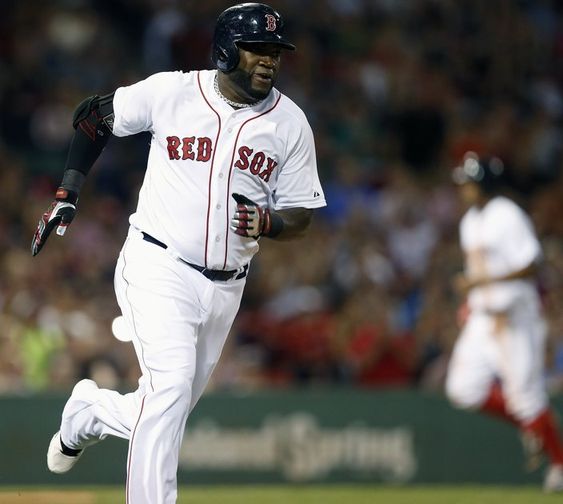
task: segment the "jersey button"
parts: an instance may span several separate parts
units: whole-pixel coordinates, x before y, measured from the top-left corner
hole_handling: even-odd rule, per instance
[[[220,241],[220,237],[218,235],[215,239],[216,242],[219,242]]]
[[[221,209],[221,205],[219,204],[217,204],[216,207],[217,210],[220,210]]]
[[[227,131],[228,133],[232,133],[232,128],[228,128]]]
[[[224,174],[223,176],[223,173],[219,173],[219,178],[223,178]]]

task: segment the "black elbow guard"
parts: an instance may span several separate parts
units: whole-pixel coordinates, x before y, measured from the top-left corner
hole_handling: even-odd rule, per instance
[[[73,116],[73,125],[76,130],[71,142],[65,170],[65,176],[74,176],[63,181],[66,185],[65,188],[70,188],[77,193],[83,181],[73,177],[79,173],[85,176],[106,145],[112,133],[114,116],[113,105],[114,93],[102,97],[94,96],[88,98],[79,104]]]
[[[113,129],[114,116],[113,103],[114,93],[112,93],[101,97],[97,95],[87,98],[79,104],[74,113],[73,118],[73,127],[76,129],[80,128],[91,140],[95,142],[101,137],[107,141]]]

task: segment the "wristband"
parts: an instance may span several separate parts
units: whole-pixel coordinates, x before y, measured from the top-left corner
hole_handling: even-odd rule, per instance
[[[56,199],[68,201],[75,204],[78,199],[79,194],[86,177],[82,172],[72,169],[66,169],[64,172],[62,181],[56,195]],[[64,194],[65,190],[67,194]]]
[[[276,212],[271,211],[269,212],[270,220],[270,228],[268,232],[263,235],[270,238],[274,238],[280,234],[284,228],[284,222],[282,217]]]

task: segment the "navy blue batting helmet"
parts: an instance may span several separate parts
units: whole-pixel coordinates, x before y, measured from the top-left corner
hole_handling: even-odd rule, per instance
[[[469,182],[475,182],[486,193],[493,193],[500,189],[504,181],[504,164],[501,159],[497,157],[481,158],[474,152],[470,151],[465,154],[462,163],[454,169],[453,176],[454,182],[458,184],[463,184]]]
[[[231,7],[222,12],[217,19],[213,41],[212,59],[217,68],[226,73],[235,69],[239,61],[239,54],[237,44],[241,42],[252,43],[273,43],[290,50],[295,50],[295,46],[283,37],[284,23],[279,13],[269,6],[261,3],[243,3]]]

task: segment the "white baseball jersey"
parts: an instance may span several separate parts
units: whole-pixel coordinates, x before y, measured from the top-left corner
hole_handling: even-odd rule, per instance
[[[136,211],[129,220],[132,225],[174,248],[186,261],[213,269],[233,270],[247,264],[258,249],[258,241],[239,236],[230,230],[230,221],[236,206],[232,193],[242,194],[262,206],[268,206],[276,210],[294,207],[317,208],[326,205],[317,170],[313,134],[304,114],[295,103],[275,89],[257,106],[235,110],[217,95],[214,89],[215,70],[159,73],[133,85],[117,89],[113,102],[115,117],[113,135],[125,136],[147,131],[153,133],[147,168]]]
[[[469,277],[478,276],[500,277],[526,268],[541,257],[541,247],[535,234],[533,226],[529,218],[519,206],[506,197],[499,196],[494,198],[482,209],[472,207],[464,216],[460,224],[460,238],[466,261],[466,273]],[[468,301],[471,311],[486,311],[499,312],[506,311],[516,305],[538,308],[538,293],[534,280],[521,279],[494,283],[473,289],[469,295]]]

